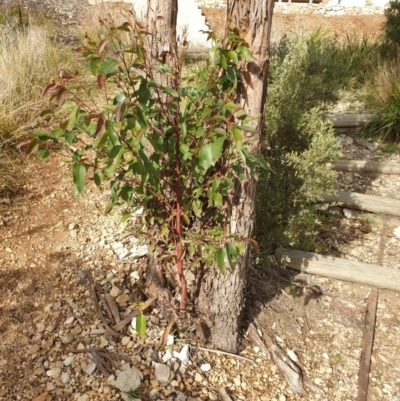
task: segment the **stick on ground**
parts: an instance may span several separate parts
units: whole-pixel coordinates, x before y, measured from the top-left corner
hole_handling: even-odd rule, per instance
[[[358,383],[358,394],[357,401],[367,401],[370,367],[375,327],[376,313],[378,297],[378,292],[376,289],[372,289],[368,300],[365,325],[365,330],[362,342],[362,347]]]

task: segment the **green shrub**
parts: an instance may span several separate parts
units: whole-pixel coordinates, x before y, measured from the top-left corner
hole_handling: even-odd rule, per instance
[[[385,31],[385,35],[388,42],[398,45],[400,45],[400,5],[399,1],[390,1],[389,6],[385,11],[385,15],[387,19],[387,22]]]
[[[309,36],[296,38],[292,41],[286,39],[273,49],[272,55],[266,114],[266,143],[264,154],[272,168],[272,173],[260,177],[257,196],[256,220],[257,238],[265,253],[269,253],[279,246],[293,246],[305,250],[323,250],[323,244],[318,238],[317,228],[321,222],[321,205],[316,202],[321,200],[323,195],[335,190],[335,173],[326,166],[337,157],[338,147],[334,131],[330,123],[322,117],[326,106],[323,102],[335,100],[342,85],[339,75],[331,64],[336,62],[332,48],[338,54],[339,50],[330,37],[318,30]]]

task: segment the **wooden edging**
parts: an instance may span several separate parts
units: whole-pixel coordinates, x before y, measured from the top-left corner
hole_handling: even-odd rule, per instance
[[[359,283],[379,288],[383,288],[400,291],[400,270],[380,266],[372,264],[364,263],[306,252],[288,249],[281,249],[276,256],[279,261],[292,269],[335,279]]]
[[[340,202],[341,206],[343,206],[347,208],[360,210],[375,213],[382,213],[396,216],[400,216],[400,200],[389,199],[377,196],[342,191],[338,191],[338,192],[332,195],[324,195],[324,202]]]
[[[334,128],[360,127],[379,118],[379,115],[375,114],[329,114],[326,116],[332,123]]]
[[[388,162],[365,161],[361,160],[338,160],[333,164],[333,168],[338,171],[356,172],[363,173],[395,174],[400,175],[400,163]]]

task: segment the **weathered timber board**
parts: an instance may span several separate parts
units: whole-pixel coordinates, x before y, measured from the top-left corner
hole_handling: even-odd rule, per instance
[[[395,216],[400,216],[400,200],[389,199],[377,196],[341,191],[339,191],[332,195],[324,195],[324,202],[340,202],[341,206],[343,206],[347,208],[360,210],[375,213],[382,213]]]
[[[330,114],[326,116],[332,123],[335,128],[359,127],[360,127],[370,122],[378,119],[380,115],[374,114]]]
[[[388,162],[365,161],[363,160],[338,160],[333,164],[333,168],[338,171],[356,172],[363,173],[370,173],[389,174],[400,175],[400,163]]]
[[[283,249],[276,253],[277,259],[283,264],[295,270],[340,280],[354,282],[378,288],[383,288],[400,291],[400,270],[350,260],[295,250],[287,249]]]

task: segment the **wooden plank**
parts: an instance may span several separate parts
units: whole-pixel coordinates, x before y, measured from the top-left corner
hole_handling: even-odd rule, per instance
[[[376,289],[372,289],[368,301],[365,322],[365,329],[362,341],[358,383],[358,394],[357,401],[367,401],[369,382],[369,376],[373,343],[375,328],[376,314],[378,298],[378,292]]]
[[[363,160],[337,160],[333,165],[333,169],[340,171],[367,173],[391,174],[395,174],[400,175],[400,163],[388,162],[365,161]]]
[[[334,128],[360,127],[379,118],[379,115],[375,114],[328,114],[327,117],[332,123]]]
[[[379,288],[383,288],[400,291],[400,270],[380,266],[372,264],[364,263],[307,252],[288,249],[282,249],[276,255],[279,261],[292,269],[335,279],[353,282]]]
[[[377,196],[342,191],[338,191],[336,194],[330,195],[324,195],[324,202],[340,202],[341,206],[343,206],[347,208],[360,210],[375,213],[382,213],[390,215],[400,216],[400,200],[389,199]]]

